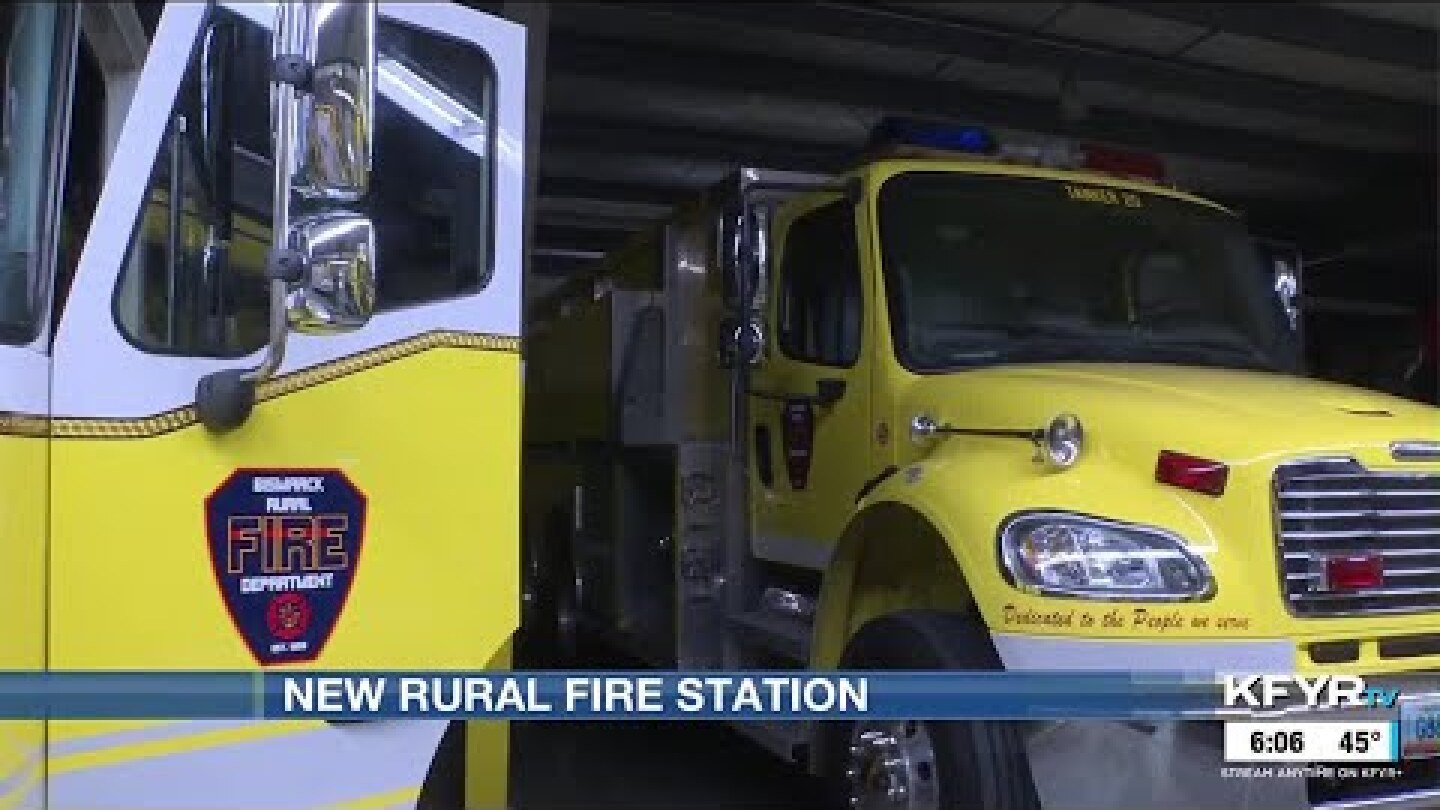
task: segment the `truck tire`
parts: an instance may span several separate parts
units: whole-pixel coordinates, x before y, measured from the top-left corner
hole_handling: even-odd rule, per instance
[[[984,721],[861,721],[826,722],[824,777],[836,807],[858,810],[881,807],[914,810],[1039,810],[1039,800],[1030,773],[1021,723]],[[841,670],[998,670],[1002,668],[985,628],[975,619],[957,615],[923,611],[904,611],[874,620],[861,629],[842,655]]]
[[[465,726],[464,721],[453,721],[448,724],[431,762],[415,805],[415,810],[461,810],[464,806]]]

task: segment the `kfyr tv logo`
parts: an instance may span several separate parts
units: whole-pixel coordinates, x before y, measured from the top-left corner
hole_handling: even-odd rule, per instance
[[[1278,708],[1292,705],[1298,700],[1310,708],[1395,708],[1400,693],[1398,689],[1367,685],[1361,676],[1328,676],[1254,675],[1250,676],[1224,676],[1224,706],[1228,708],[1254,708],[1259,709]]]

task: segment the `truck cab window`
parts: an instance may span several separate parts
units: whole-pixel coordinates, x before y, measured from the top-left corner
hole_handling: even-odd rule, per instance
[[[258,350],[266,343],[269,305],[265,269],[269,247],[273,184],[268,81],[271,48],[269,32],[237,15],[218,8],[193,52],[165,140],[152,169],[149,191],[115,299],[116,319],[129,340],[148,352],[236,358]],[[484,287],[491,273],[491,157],[494,70],[485,55],[473,47],[382,20],[372,183],[365,205],[376,223],[380,276],[377,307],[383,311],[472,293]],[[205,67],[207,48],[225,54],[219,77]],[[213,113],[218,105],[245,112],[222,124]],[[209,156],[230,154],[228,182]],[[208,145],[211,137],[230,141],[229,150]],[[171,187],[178,190],[176,207],[169,204]]]
[[[1009,362],[1095,362],[1163,363],[1276,370],[1294,368],[1294,338],[1239,219],[1205,205],[1144,192],[1101,190],[1047,180],[915,171],[887,179],[878,200],[885,282],[898,358],[908,369],[925,374]]]
[[[28,344],[35,340],[41,325],[52,266],[45,259],[54,245],[50,185],[60,128],[55,123],[68,88],[63,82],[73,28],[68,7],[55,3],[22,3],[0,6],[0,41],[5,46],[2,81],[4,104],[0,106],[0,343]]]
[[[388,23],[380,28],[381,88],[377,104],[372,202],[377,231],[380,275],[377,306],[384,310],[469,294],[484,288],[492,273],[491,182],[494,69],[484,53],[443,37]]]
[[[160,353],[232,357],[251,353],[263,345],[267,337],[268,304],[265,268],[270,239],[271,188],[268,66],[271,41],[266,31],[224,10],[216,9],[194,50],[157,157],[115,299],[116,319],[123,331],[139,348]],[[218,116],[224,110],[265,111],[260,114]],[[214,53],[213,69],[206,70],[206,53]]]
[[[779,277],[778,314],[778,343],[783,352],[793,359],[824,366],[847,367],[854,364],[859,354],[862,321],[860,273],[853,207],[843,200],[829,204],[798,217],[791,225],[785,239]]]

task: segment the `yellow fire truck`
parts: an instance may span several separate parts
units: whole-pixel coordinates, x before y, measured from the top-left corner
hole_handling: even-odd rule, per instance
[[[520,26],[453,3],[286,2],[14,4],[1,11],[5,100],[0,119],[0,475],[7,493],[0,519],[0,669],[15,670],[506,669],[518,616],[519,344],[525,51]],[[508,728],[503,724],[0,721],[0,808],[504,807],[507,801]]]
[[[746,168],[527,312],[523,533],[525,629],[562,657],[593,634],[656,666],[704,669],[904,669],[1418,673],[1440,665],[1440,411],[1382,394],[1305,379],[1296,356],[1296,273],[1270,262],[1234,212],[1135,173],[1111,152],[1012,149],[980,129],[901,122],[872,157],[838,178]],[[1434,763],[1383,783],[1221,779],[1219,738],[1209,723],[939,723],[915,720],[740,724],[739,731],[827,779],[848,806],[870,808],[1343,807],[1440,798]]]

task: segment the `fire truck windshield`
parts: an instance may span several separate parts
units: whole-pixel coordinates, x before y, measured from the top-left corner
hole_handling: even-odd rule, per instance
[[[1237,218],[1199,203],[1095,183],[951,172],[909,172],[886,180],[878,198],[878,216],[890,319],[899,360],[912,371],[927,373],[1003,363],[1054,362],[1125,362],[1215,366],[1291,372],[1298,366],[1296,343],[1267,267]]]
[[[63,88],[58,85],[65,63],[69,12],[62,3],[15,3],[0,7],[0,39],[4,46],[3,79],[3,103],[0,107],[0,343],[25,344],[35,340],[47,286],[41,274],[50,265],[46,259],[46,201],[52,139],[56,130],[52,119]]]

